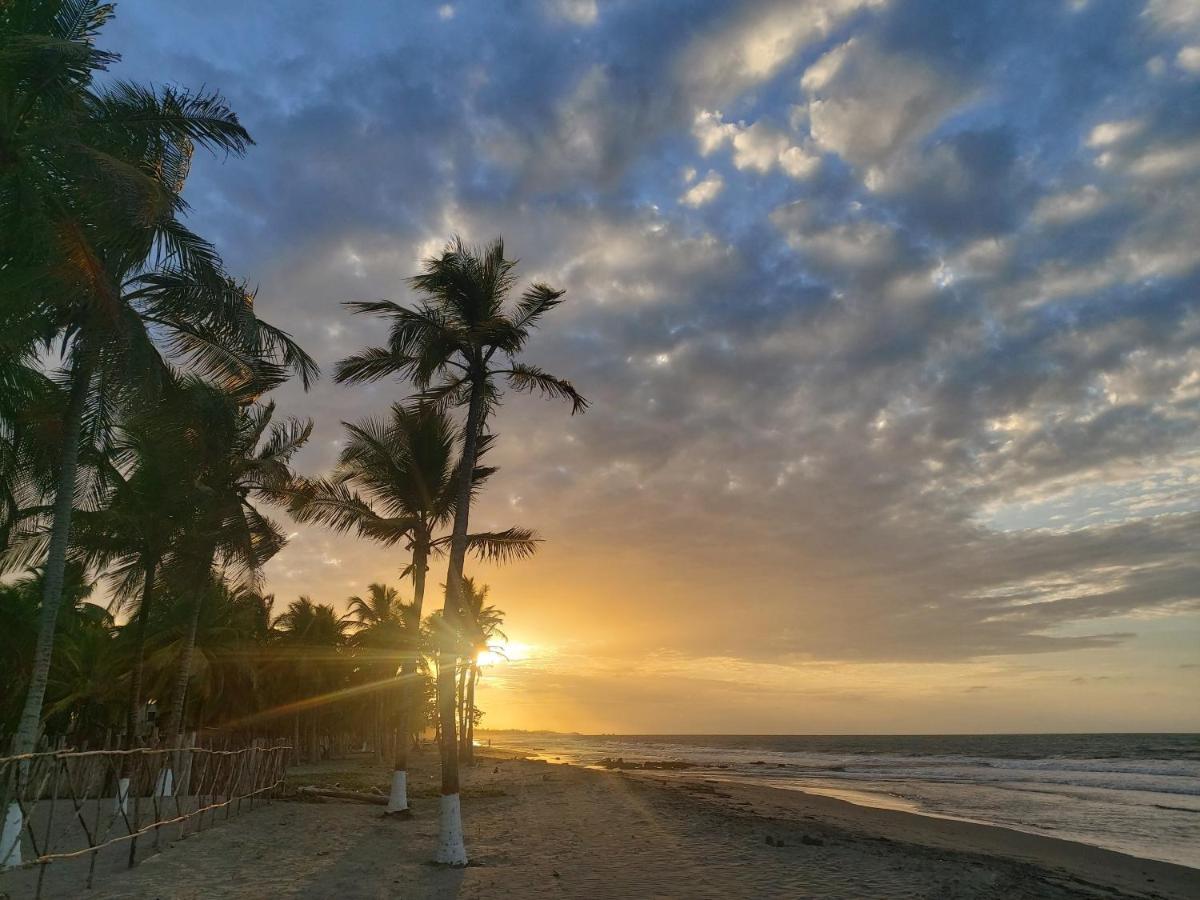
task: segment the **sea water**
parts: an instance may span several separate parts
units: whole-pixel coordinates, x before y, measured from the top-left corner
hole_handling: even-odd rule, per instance
[[[696,764],[683,773],[835,796],[855,803],[1000,826],[1082,842],[1138,856],[1200,868],[1200,734],[1180,734],[833,736],[621,736],[491,732],[494,745],[523,750],[552,761],[596,765],[605,757],[623,757],[626,761],[675,760]]]

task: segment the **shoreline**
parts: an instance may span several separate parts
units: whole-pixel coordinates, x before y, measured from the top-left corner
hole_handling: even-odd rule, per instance
[[[1000,858],[1068,874],[1079,880],[1126,891],[1167,890],[1189,897],[1200,896],[1200,868],[1137,856],[1070,839],[1029,832],[1007,826],[931,814],[920,811],[873,806],[801,789],[748,784],[705,774],[691,777],[643,772],[611,772],[613,776],[643,779],[691,793],[697,802],[718,804],[731,812],[748,807],[761,817],[794,822],[801,818],[859,835],[939,850]]]
[[[463,870],[429,866],[437,834],[437,758],[423,751],[410,773],[411,821],[384,820],[377,805],[330,800],[302,802],[301,785],[385,792],[389,767],[363,759],[338,760],[297,768],[287,777],[291,800],[282,800],[180,842],[132,870],[114,873],[90,896],[126,900],[277,897],[450,898],[690,898],[946,898],[966,900],[1133,898],[1172,900],[1200,896],[1200,870],[1147,860],[1072,842],[991,826],[859,806],[843,800],[785,789],[714,781],[701,777],[664,778],[641,772],[611,772],[480,749],[478,765],[463,771],[463,816],[472,864]]]
[[[612,745],[587,737],[566,736],[557,741],[550,737],[530,739],[528,746],[536,758],[610,770],[619,769],[639,773],[647,769],[662,777],[710,779],[724,783],[771,787],[840,799],[862,807],[903,811],[926,817],[995,827],[1093,846],[1133,857],[1200,869],[1200,797],[1195,796],[1200,776],[1189,757],[1119,761],[1081,756],[1034,758],[1028,765],[1019,757],[1005,754],[994,759],[960,756],[978,747],[950,747],[954,754],[942,758],[922,747],[875,752],[870,746],[804,746],[804,736],[786,737],[787,746],[752,745],[686,744],[683,737],[673,744],[668,737]],[[497,735],[510,749],[522,747],[512,736]]]
[[[1183,862],[1140,855],[1134,852],[1107,847],[1074,837],[1065,837],[1010,824],[993,822],[931,811],[923,809],[916,803],[902,799],[889,800],[887,795],[866,791],[814,788],[810,785],[791,787],[759,784],[749,781],[703,771],[691,773],[690,778],[704,780],[727,787],[743,787],[784,794],[799,793],[813,799],[822,798],[862,809],[897,813],[935,820],[970,825],[1080,846],[1134,860],[1177,867],[1200,873],[1200,850],[1195,865]],[[688,773],[634,772],[630,774],[666,780],[688,778]]]

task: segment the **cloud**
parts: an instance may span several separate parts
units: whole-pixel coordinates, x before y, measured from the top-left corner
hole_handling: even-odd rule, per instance
[[[803,180],[815,175],[820,165],[820,157],[811,150],[793,143],[793,139],[769,122],[761,120],[750,125],[723,122],[721,112],[702,111],[696,115],[692,130],[702,156],[708,156],[728,144],[732,147],[732,161],[735,168],[764,174],[778,168],[794,179]]]
[[[1040,199],[1032,213],[1031,220],[1036,225],[1062,225],[1093,215],[1104,207],[1107,201],[1101,192],[1093,185],[1087,185],[1079,190],[1044,196]]]
[[[777,0],[739,5],[735,13],[718,21],[680,53],[678,65],[680,79],[697,104],[703,106],[734,96],[777,75],[789,65],[802,50],[823,38],[854,14],[886,5],[886,0]]]
[[[680,199],[681,203],[693,207],[699,207],[712,201],[721,191],[724,185],[723,179],[718,173],[710,171],[703,180],[690,187]]]
[[[1188,46],[1180,49],[1176,55],[1176,64],[1186,71],[1193,73],[1200,73],[1200,45],[1196,46]]]
[[[1189,0],[1150,0],[1146,5],[1144,14],[1157,26],[1165,30],[1183,30],[1200,29],[1200,10]]]
[[[1107,147],[1120,142],[1139,133],[1146,126],[1143,121],[1135,119],[1130,120],[1102,122],[1093,127],[1089,134],[1087,141],[1088,146],[1095,147]]]
[[[855,165],[882,165],[908,142],[923,136],[956,104],[964,101],[969,89],[957,79],[946,77],[922,61],[886,51],[870,40],[853,38],[826,53],[807,70],[800,84],[808,98],[808,113],[813,140],[825,150],[836,153]]]
[[[576,25],[587,26],[595,24],[599,15],[597,0],[548,0],[547,4],[552,14]]]
[[[722,113],[702,110],[696,116],[693,126],[693,133],[696,137],[700,154],[707,157],[739,133],[739,128],[736,124],[722,122]]]

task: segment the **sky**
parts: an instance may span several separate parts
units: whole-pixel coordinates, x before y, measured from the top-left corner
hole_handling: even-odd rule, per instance
[[[217,243],[232,271],[258,285],[260,314],[294,333],[327,372],[309,395],[290,385],[277,393],[281,412],[313,417],[316,431],[297,465],[311,475],[334,464],[346,422],[382,413],[408,391],[400,382],[338,387],[328,375],[337,359],[384,340],[384,323],[347,315],[342,300],[412,299],[404,280],[454,232],[475,243],[502,234],[523,275],[567,289],[566,300],[531,341],[527,359],[573,381],[593,403],[585,416],[537,398],[510,396],[495,421],[497,473],[473,514],[473,527],[531,526],[546,540],[534,561],[471,569],[506,614],[511,660],[488,667],[478,695],[488,727],[643,733],[801,733],[1200,730],[1200,6],[1190,0],[787,0],[780,2],[493,0],[474,2],[122,2],[102,42],[125,56],[113,76],[221,90],[257,142],[245,159],[197,158],[187,191],[193,227]],[[302,593],[339,606],[374,580],[397,584],[404,554],[313,526],[292,525],[292,540],[266,572],[279,607]]]

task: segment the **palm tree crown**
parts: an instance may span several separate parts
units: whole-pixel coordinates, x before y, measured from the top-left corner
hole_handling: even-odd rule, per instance
[[[410,279],[411,286],[423,297],[415,307],[405,307],[387,300],[347,303],[355,313],[380,314],[392,320],[388,346],[364,350],[339,362],[334,373],[338,382],[371,382],[397,373],[410,379],[427,400],[461,406],[469,401],[473,385],[483,386],[489,410],[500,400],[499,378],[515,389],[570,400],[573,412],[583,412],[588,404],[569,382],[515,359],[542,317],[561,302],[564,292],[537,282],[525,290],[510,313],[504,306],[515,285],[515,260],[505,260],[502,238],[481,249],[470,248],[456,236],[440,256],[426,261],[424,272]]]

